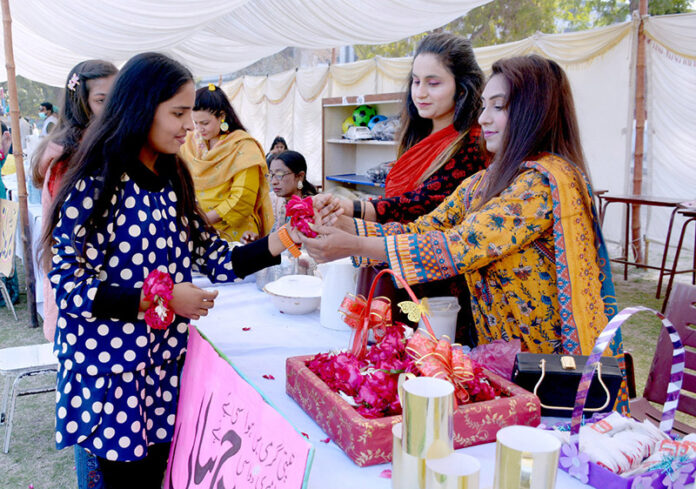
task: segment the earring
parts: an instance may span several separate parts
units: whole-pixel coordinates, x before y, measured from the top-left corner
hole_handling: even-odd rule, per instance
[[[304,189],[303,188],[303,183],[302,181],[298,181],[297,185],[297,189],[300,190]]]
[[[220,130],[223,132],[227,132],[229,129],[229,125],[223,118],[220,124]]]

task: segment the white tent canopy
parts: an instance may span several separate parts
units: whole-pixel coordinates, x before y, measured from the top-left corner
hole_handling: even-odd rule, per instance
[[[18,74],[30,79],[57,86],[63,85],[71,67],[84,59],[101,58],[120,64],[138,52],[153,51],[164,52],[180,60],[198,76],[213,76],[238,70],[287,47],[330,48],[351,44],[378,44],[391,42],[441,26],[489,0],[294,0],[10,0],[13,19],[15,59]],[[2,59],[0,78],[7,79]]]

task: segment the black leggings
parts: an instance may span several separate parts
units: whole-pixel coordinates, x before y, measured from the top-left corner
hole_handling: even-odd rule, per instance
[[[105,489],[161,489],[168,458],[170,443],[160,443],[148,447],[148,453],[144,458],[136,461],[126,462],[111,461],[98,457],[99,464],[103,477]]]

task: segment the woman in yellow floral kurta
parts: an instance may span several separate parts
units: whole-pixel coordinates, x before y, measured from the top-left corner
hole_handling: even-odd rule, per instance
[[[493,64],[493,74],[482,94],[483,109],[479,118],[488,151],[494,154],[491,166],[468,178],[434,211],[407,225],[392,223],[381,225],[339,216],[336,221],[338,228],[323,225],[314,227],[321,235],[314,239],[302,238],[310,254],[319,262],[350,255],[361,265],[385,261],[410,283],[426,282],[464,273],[471,292],[472,305],[479,341],[520,338],[524,350],[540,353],[590,354],[598,335],[617,310],[607,255],[591,197],[570,86],[564,72],[555,62],[532,55],[501,60]],[[318,210],[322,220],[332,222],[337,206],[334,202]],[[610,347],[624,369],[620,330]],[[622,409],[627,406],[625,383],[617,401]]]
[[[180,151],[182,158],[187,164],[194,182],[197,199],[207,218],[222,237],[228,241],[240,241],[246,231],[262,236],[269,234],[273,224],[273,214],[269,192],[269,186],[265,176],[268,171],[263,151],[259,143],[245,131],[224,93],[213,84],[197,90],[193,116],[196,130],[187,134],[186,140]]]

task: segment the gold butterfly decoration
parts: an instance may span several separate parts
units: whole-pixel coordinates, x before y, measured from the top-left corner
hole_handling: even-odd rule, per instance
[[[420,319],[422,315],[430,315],[430,310],[428,304],[427,298],[424,298],[420,301],[420,305],[412,301],[405,301],[398,303],[398,305],[402,312],[407,315],[408,320],[417,323]]]

